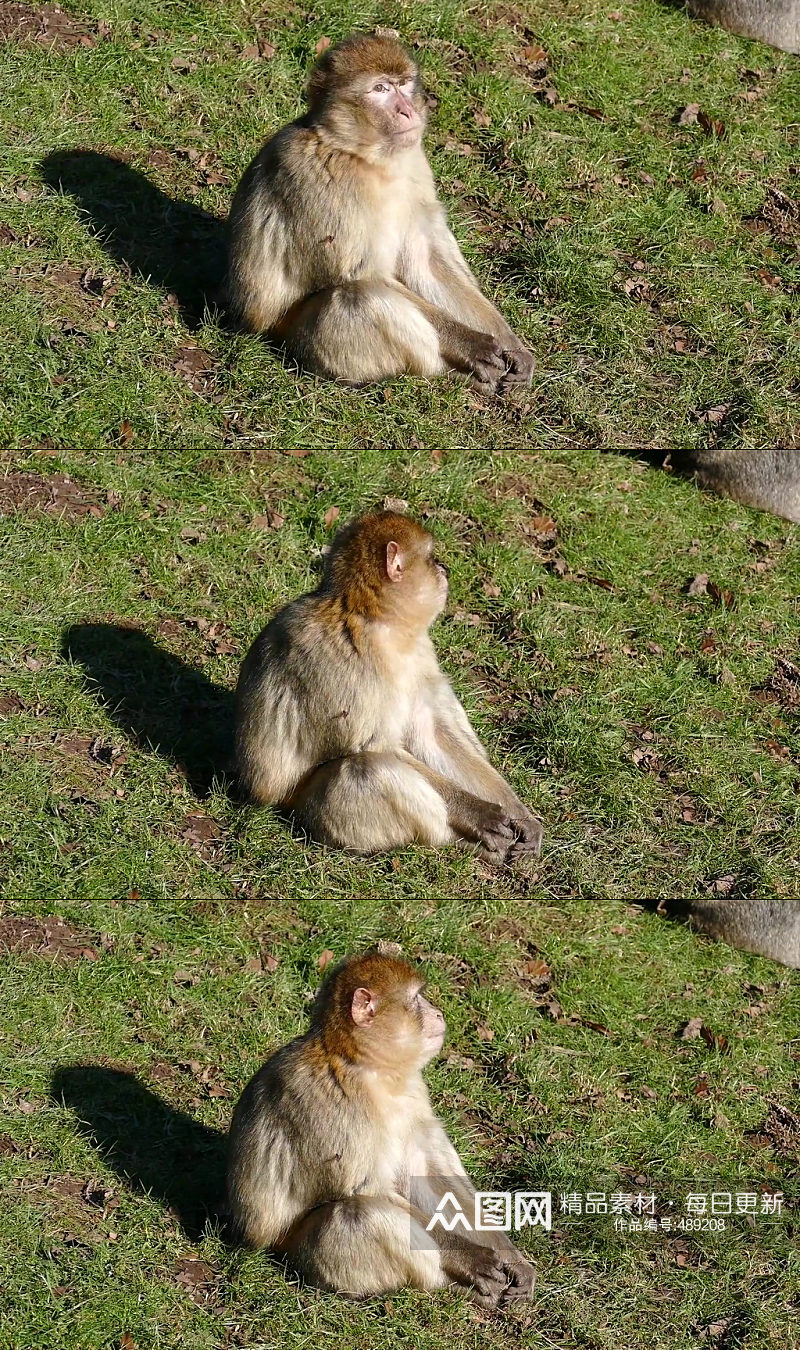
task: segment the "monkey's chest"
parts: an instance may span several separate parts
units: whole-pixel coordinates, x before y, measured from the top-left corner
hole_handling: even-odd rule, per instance
[[[398,272],[398,267],[408,229],[408,204],[392,192],[385,201],[368,198],[353,204],[351,211],[332,214],[321,226],[315,252],[321,286],[340,282],[395,277]]]

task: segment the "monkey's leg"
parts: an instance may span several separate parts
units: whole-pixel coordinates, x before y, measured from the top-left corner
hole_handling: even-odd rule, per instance
[[[431,1291],[451,1283],[444,1271],[440,1253],[416,1218],[389,1197],[354,1196],[347,1199],[321,1205],[306,1216],[284,1245],[307,1280],[322,1288],[356,1297],[368,1297],[408,1286]]]
[[[494,860],[501,861],[515,845],[517,830],[505,810],[494,802],[481,799],[436,772],[404,751],[396,752],[363,752],[322,765],[287,804],[293,807],[314,838],[334,846],[364,853],[378,852],[417,843],[433,846],[450,843],[477,844]]]
[[[305,365],[326,377],[354,383],[368,383],[405,374],[433,377],[446,373],[449,368],[440,351],[439,337],[433,325],[415,302],[401,287],[375,280],[345,283],[317,292],[295,306],[282,321],[277,330]]]
[[[391,752],[364,752],[321,765],[289,803],[312,836],[321,842],[362,853],[380,852],[417,842],[433,846],[453,842],[457,837],[449,824],[447,805],[438,791],[410,762]]]

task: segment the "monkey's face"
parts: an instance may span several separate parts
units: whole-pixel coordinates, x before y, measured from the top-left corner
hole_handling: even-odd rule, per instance
[[[422,985],[415,980],[383,991],[356,988],[352,996],[351,1017],[359,1033],[362,1052],[373,1065],[396,1070],[400,1065],[419,1070],[441,1051],[445,1038],[446,1026],[443,1013],[425,998]]]
[[[449,587],[447,567],[435,557],[433,540],[428,535],[425,547],[415,566],[410,567],[406,578],[413,605],[422,620],[429,626],[444,609],[448,597]]]
[[[419,143],[424,127],[424,121],[416,74],[411,68],[406,74],[390,76],[379,74],[369,80],[362,92],[363,105],[382,140],[390,150],[406,149]]]

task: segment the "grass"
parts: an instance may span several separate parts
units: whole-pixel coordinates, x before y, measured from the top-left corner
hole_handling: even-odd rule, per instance
[[[391,936],[423,964],[450,1022],[448,1049],[429,1074],[434,1098],[480,1184],[564,1191],[687,1188],[705,1176],[725,1190],[781,1185],[797,1197],[797,978],[625,905],[665,895],[800,895],[798,603],[800,532],[652,470],[636,456],[643,447],[797,443],[791,208],[797,62],[701,25],[652,0],[612,10],[588,0],[513,5],[292,6],[129,4],[124,0],[69,11],[82,24],[43,44],[32,32],[1,47],[0,107],[9,131],[0,158],[2,539],[0,922],[60,912],[67,926],[3,956],[3,1212],[0,1218],[0,1348],[74,1350],[313,1346],[332,1337],[351,1348],[476,1346],[779,1347],[796,1345],[800,1280],[792,1225],[735,1222],[721,1235],[622,1236],[589,1219],[523,1238],[540,1271],[534,1304],[492,1321],[455,1296],[398,1295],[360,1307],[300,1289],[264,1256],[230,1252],[202,1213],[219,1188],[223,1136],[236,1094],[271,1048],[300,1029],[321,959]],[[455,229],[482,280],[531,343],[539,364],[530,395],[488,404],[459,383],[404,381],[354,394],[298,375],[260,342],[232,335],[203,299],[211,293],[231,186],[268,130],[293,115],[316,41],[380,21],[418,48],[436,105],[428,144]],[[499,878],[445,849],[358,861],[302,843],[274,816],[237,807],[224,790],[233,687],[242,654],[275,607],[310,585],[335,522],[391,494],[432,527],[451,570],[452,601],[435,634],[442,659],[492,755],[546,822],[545,849],[533,878]],[[720,138],[674,115],[693,103],[726,129]],[[682,1041],[681,1025],[699,1016],[709,1036]],[[275,55],[242,57],[260,33]]]

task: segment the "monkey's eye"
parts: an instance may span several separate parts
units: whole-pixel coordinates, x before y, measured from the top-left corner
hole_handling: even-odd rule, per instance
[[[388,92],[388,86],[384,83],[379,83],[373,86],[372,92]]]
[[[439,558],[434,557],[433,560],[435,567],[439,569],[445,576],[445,577],[449,577],[449,571],[447,566],[438,559]]]

